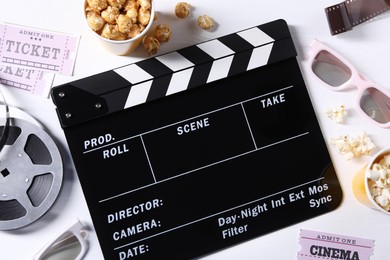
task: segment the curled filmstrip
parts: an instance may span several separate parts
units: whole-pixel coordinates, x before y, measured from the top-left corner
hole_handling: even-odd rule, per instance
[[[0,230],[11,230],[25,226],[35,221],[45,214],[53,204],[57,197],[61,188],[63,176],[63,169],[61,155],[55,143],[47,133],[38,125],[22,119],[16,118],[9,116],[9,109],[2,95],[6,118],[0,127],[2,148],[0,151]]]
[[[350,30],[354,27],[375,17],[389,10],[390,10],[390,0],[347,0],[338,4],[327,7],[325,10],[331,34],[336,35]]]

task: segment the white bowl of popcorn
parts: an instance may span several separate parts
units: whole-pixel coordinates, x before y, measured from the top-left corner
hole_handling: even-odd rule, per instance
[[[371,160],[368,164],[365,173],[365,179],[364,183],[366,192],[369,200],[374,208],[387,214],[390,215],[390,148],[386,148],[378,152]]]
[[[116,55],[126,55],[131,53],[137,48],[152,25],[155,14],[155,10],[153,0],[85,0],[84,5],[84,12],[86,21],[88,26],[99,41],[108,51]]]

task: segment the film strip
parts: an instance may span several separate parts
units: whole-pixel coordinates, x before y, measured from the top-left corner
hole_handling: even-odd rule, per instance
[[[43,69],[51,71],[59,71],[59,66],[51,64],[45,63],[35,62],[26,60],[18,59],[10,57],[3,57],[2,63],[7,64],[14,65],[18,66],[19,65],[25,66],[37,69]]]
[[[24,90],[30,91],[33,87],[33,86],[25,84],[10,80],[4,79],[0,79],[0,83],[4,84],[5,85],[17,88]]]
[[[386,11],[390,10],[390,0],[347,0],[338,4],[325,8],[325,10],[331,34],[334,35],[340,34],[350,30],[354,27],[371,19],[385,12]]]
[[[296,56],[296,50],[292,47],[292,40],[288,30],[284,20],[277,21],[251,28],[165,54],[147,59],[139,62],[108,71],[53,88],[52,95],[63,127],[70,126],[98,117],[125,109],[189,89],[203,85],[223,78],[232,76],[267,65],[275,63],[283,59]]]
[[[2,113],[1,118],[7,118],[0,127],[2,133],[1,140],[2,145],[0,153],[0,230],[11,230],[23,227],[35,221],[45,214],[53,204],[59,193],[62,185],[63,173],[62,160],[58,149],[56,145],[49,135],[43,130],[42,126],[31,117],[19,110],[11,107],[8,112],[8,107],[5,102],[1,107],[5,107],[5,112],[6,116]]]

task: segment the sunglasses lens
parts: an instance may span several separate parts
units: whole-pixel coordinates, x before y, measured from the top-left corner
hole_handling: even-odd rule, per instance
[[[363,93],[360,102],[360,106],[364,113],[366,114],[375,121],[379,123],[384,124],[390,122],[390,97],[385,94],[379,90],[375,88],[371,87],[366,89]]]
[[[352,73],[349,67],[347,66],[341,61],[336,57],[327,51],[322,50],[316,56],[312,65],[312,69],[315,75],[327,84],[333,87],[337,87],[340,86],[346,82],[351,78]]]
[[[57,239],[54,243],[47,251],[41,259],[44,260],[64,260],[75,259],[79,256],[81,252],[82,246],[80,242],[76,236],[73,233],[69,232],[65,232],[61,237]]]

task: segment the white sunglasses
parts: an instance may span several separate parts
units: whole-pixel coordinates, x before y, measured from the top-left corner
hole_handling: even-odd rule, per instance
[[[69,226],[41,249],[33,258],[33,260],[82,260],[86,253],[88,248],[87,237],[88,233],[85,225],[81,221],[77,219],[74,223]]]

